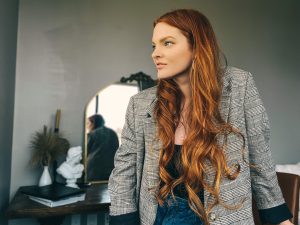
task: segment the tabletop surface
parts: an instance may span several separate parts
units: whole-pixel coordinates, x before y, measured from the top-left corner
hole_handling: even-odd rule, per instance
[[[29,199],[27,195],[21,193],[19,188],[11,202],[6,212],[6,216],[10,219],[17,218],[25,218],[27,217],[40,218],[56,216],[62,216],[71,214],[86,213],[90,213],[109,210],[110,200],[108,192],[108,186],[106,182],[101,184],[93,184],[90,186],[82,189],[86,190],[86,196],[84,201],[74,203],[66,205],[55,207],[49,207]]]

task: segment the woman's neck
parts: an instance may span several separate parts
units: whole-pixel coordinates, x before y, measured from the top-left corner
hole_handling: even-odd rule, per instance
[[[191,87],[190,83],[189,76],[182,76],[174,78],[175,81],[179,87],[183,94],[184,100],[185,103],[189,102],[191,98]]]

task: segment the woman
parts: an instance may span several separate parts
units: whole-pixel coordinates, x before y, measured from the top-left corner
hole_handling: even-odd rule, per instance
[[[158,85],[132,97],[127,110],[126,121],[123,131],[122,144],[115,155],[115,167],[110,177],[109,186],[111,201],[110,214],[111,224],[139,224],[143,225],[196,224],[254,224],[252,212],[252,194],[256,201],[263,221],[278,224],[291,224],[288,219],[292,217],[282,197],[270,154],[269,145],[269,125],[267,115],[260,99],[251,74],[245,71],[231,67],[222,67],[220,61],[220,51],[212,28],[207,18],[197,11],[183,9],[167,13],[155,21],[152,40],[153,48],[152,58],[157,68]]]

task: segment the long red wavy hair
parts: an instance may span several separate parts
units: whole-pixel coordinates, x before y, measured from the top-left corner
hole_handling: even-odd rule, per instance
[[[208,214],[216,204],[222,204],[219,193],[221,179],[225,176],[232,180],[236,178],[241,167],[229,168],[226,162],[226,158],[224,152],[225,145],[220,146],[218,139],[222,136],[226,138],[228,134],[233,133],[244,139],[243,135],[231,125],[222,118],[220,111],[220,106],[222,90],[222,77],[224,73],[220,58],[221,52],[216,40],[215,34],[209,21],[205,16],[196,10],[186,9],[180,9],[165,14],[154,21],[154,28],[157,23],[164,22],[179,29],[182,33],[188,39],[191,49],[194,50],[195,56],[190,73],[190,82],[192,97],[188,111],[186,124],[188,131],[186,138],[183,143],[181,158],[182,173],[178,179],[173,179],[167,171],[166,168],[173,155],[175,130],[179,123],[181,111],[181,102],[183,98],[183,94],[174,80],[170,79],[164,79],[158,80],[157,95],[157,103],[155,107],[155,116],[157,123],[157,132],[159,140],[162,142],[159,164],[160,187],[158,191],[157,197],[159,204],[162,204],[169,194],[173,196],[173,189],[180,184],[184,184],[188,194],[188,202],[191,209],[203,220],[205,224],[209,224],[208,219]],[[197,194],[203,188],[207,191],[214,197],[215,201],[205,209]],[[215,170],[215,177],[212,185],[205,181],[205,172],[207,168],[207,162],[212,165]],[[229,208],[232,206],[224,206]]]

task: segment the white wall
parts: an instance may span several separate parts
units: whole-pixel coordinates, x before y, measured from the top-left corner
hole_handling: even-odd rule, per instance
[[[186,7],[200,10],[211,20],[221,46],[228,58],[229,64],[252,72],[265,104],[272,124],[272,149],[275,161],[279,163],[294,163],[299,161],[298,144],[300,137],[298,130],[300,123],[298,117],[300,113],[299,90],[300,79],[298,75],[299,69],[300,2],[296,0],[281,1],[277,0],[249,1],[227,0],[226,5],[216,0],[169,0],[139,1],[129,0],[125,1],[77,0],[24,0],[20,2],[17,58],[14,127],[13,137],[11,193],[12,196],[20,185],[36,184],[41,170],[29,168],[30,153],[28,146],[30,135],[44,124],[52,125],[56,108],[62,108],[61,130],[73,145],[82,145],[84,107],[91,97],[100,89],[124,76],[141,71],[154,77],[156,73],[150,57],[151,49],[152,22],[154,18],[171,9]]]

